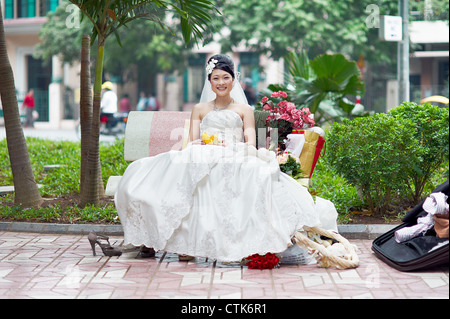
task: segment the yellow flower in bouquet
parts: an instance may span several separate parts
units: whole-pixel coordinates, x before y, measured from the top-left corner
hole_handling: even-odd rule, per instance
[[[208,133],[204,132],[201,136],[201,140],[206,144],[216,145],[222,142],[218,137],[219,136],[215,134],[215,135],[210,136]]]

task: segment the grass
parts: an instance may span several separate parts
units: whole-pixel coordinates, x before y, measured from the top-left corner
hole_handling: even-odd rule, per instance
[[[32,169],[37,183],[43,185],[40,195],[46,199],[52,199],[64,197],[75,199],[79,194],[80,164],[80,142],[54,141],[28,137],[27,141]],[[50,204],[40,208],[24,208],[13,205],[14,195],[0,197],[0,219],[4,220],[73,223],[117,223],[116,216],[116,210],[112,202],[108,201],[96,206],[91,205],[81,208],[75,202],[71,205]],[[110,175],[122,175],[129,163],[123,160],[123,140],[119,140],[113,145],[100,144],[100,155],[102,163],[102,175],[105,185]],[[5,138],[0,143],[0,186],[13,185],[13,181]],[[44,165],[60,164],[64,166],[48,172],[44,172]]]
[[[35,138],[26,138],[32,167],[37,183],[42,184],[41,194],[46,200],[64,197],[66,202],[74,201],[71,205],[63,206],[56,202],[41,208],[34,208],[24,209],[13,204],[14,199],[13,195],[0,197],[0,220],[70,223],[118,223],[116,210],[111,200],[103,201],[101,205],[95,206],[78,207],[75,202],[79,192],[80,164],[80,142],[54,141]],[[313,185],[310,189],[311,193],[333,202],[339,214],[339,222],[344,223],[349,222],[353,211],[360,211],[366,208],[365,204],[361,201],[355,187],[348,184],[343,177],[335,173],[329,164],[326,156],[320,158],[313,174]],[[123,160],[123,140],[119,140],[113,144],[100,144],[100,154],[102,165],[102,175],[105,186],[110,175],[122,175],[129,163]],[[0,143],[0,186],[13,185],[7,148],[6,139],[2,139]],[[432,185],[438,185],[445,180],[442,172],[438,172],[429,187],[428,191],[432,190]],[[44,165],[62,164],[63,166],[48,173],[44,172]],[[405,213],[400,210],[396,215]]]

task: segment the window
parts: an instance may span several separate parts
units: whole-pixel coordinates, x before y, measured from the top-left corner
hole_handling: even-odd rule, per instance
[[[200,53],[188,57],[188,67],[185,74],[184,83],[184,101],[190,103],[198,103],[201,95],[205,79],[205,74],[206,54]]]
[[[36,1],[34,0],[17,0],[17,18],[21,18],[34,17],[36,16]]]
[[[41,16],[45,16],[48,12],[54,12],[58,6],[59,4],[59,0],[41,0],[40,3],[40,14]]]
[[[14,0],[5,0],[5,19],[13,19],[14,17]]]
[[[241,81],[245,81],[245,79],[251,79],[253,87],[257,87],[260,80],[259,63],[259,56],[257,53],[249,52],[240,52],[240,61],[239,70],[241,74]]]

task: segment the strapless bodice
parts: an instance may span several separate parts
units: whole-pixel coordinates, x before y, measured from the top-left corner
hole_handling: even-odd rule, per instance
[[[232,144],[242,142],[244,141],[243,128],[243,122],[239,114],[231,110],[211,110],[202,120],[200,126],[200,134],[206,133],[211,136],[217,134],[219,139],[223,140],[227,144]]]

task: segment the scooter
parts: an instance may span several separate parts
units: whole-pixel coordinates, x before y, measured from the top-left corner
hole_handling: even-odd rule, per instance
[[[102,114],[100,118],[100,135],[114,136],[118,138],[122,137],[125,133],[126,126],[128,115],[128,113],[116,113],[113,115],[108,115]],[[75,126],[76,135],[81,140],[80,120],[78,120]]]
[[[126,126],[128,115],[128,113],[116,113],[111,116],[101,115],[100,120],[100,134],[114,136],[118,138],[125,133]]]

